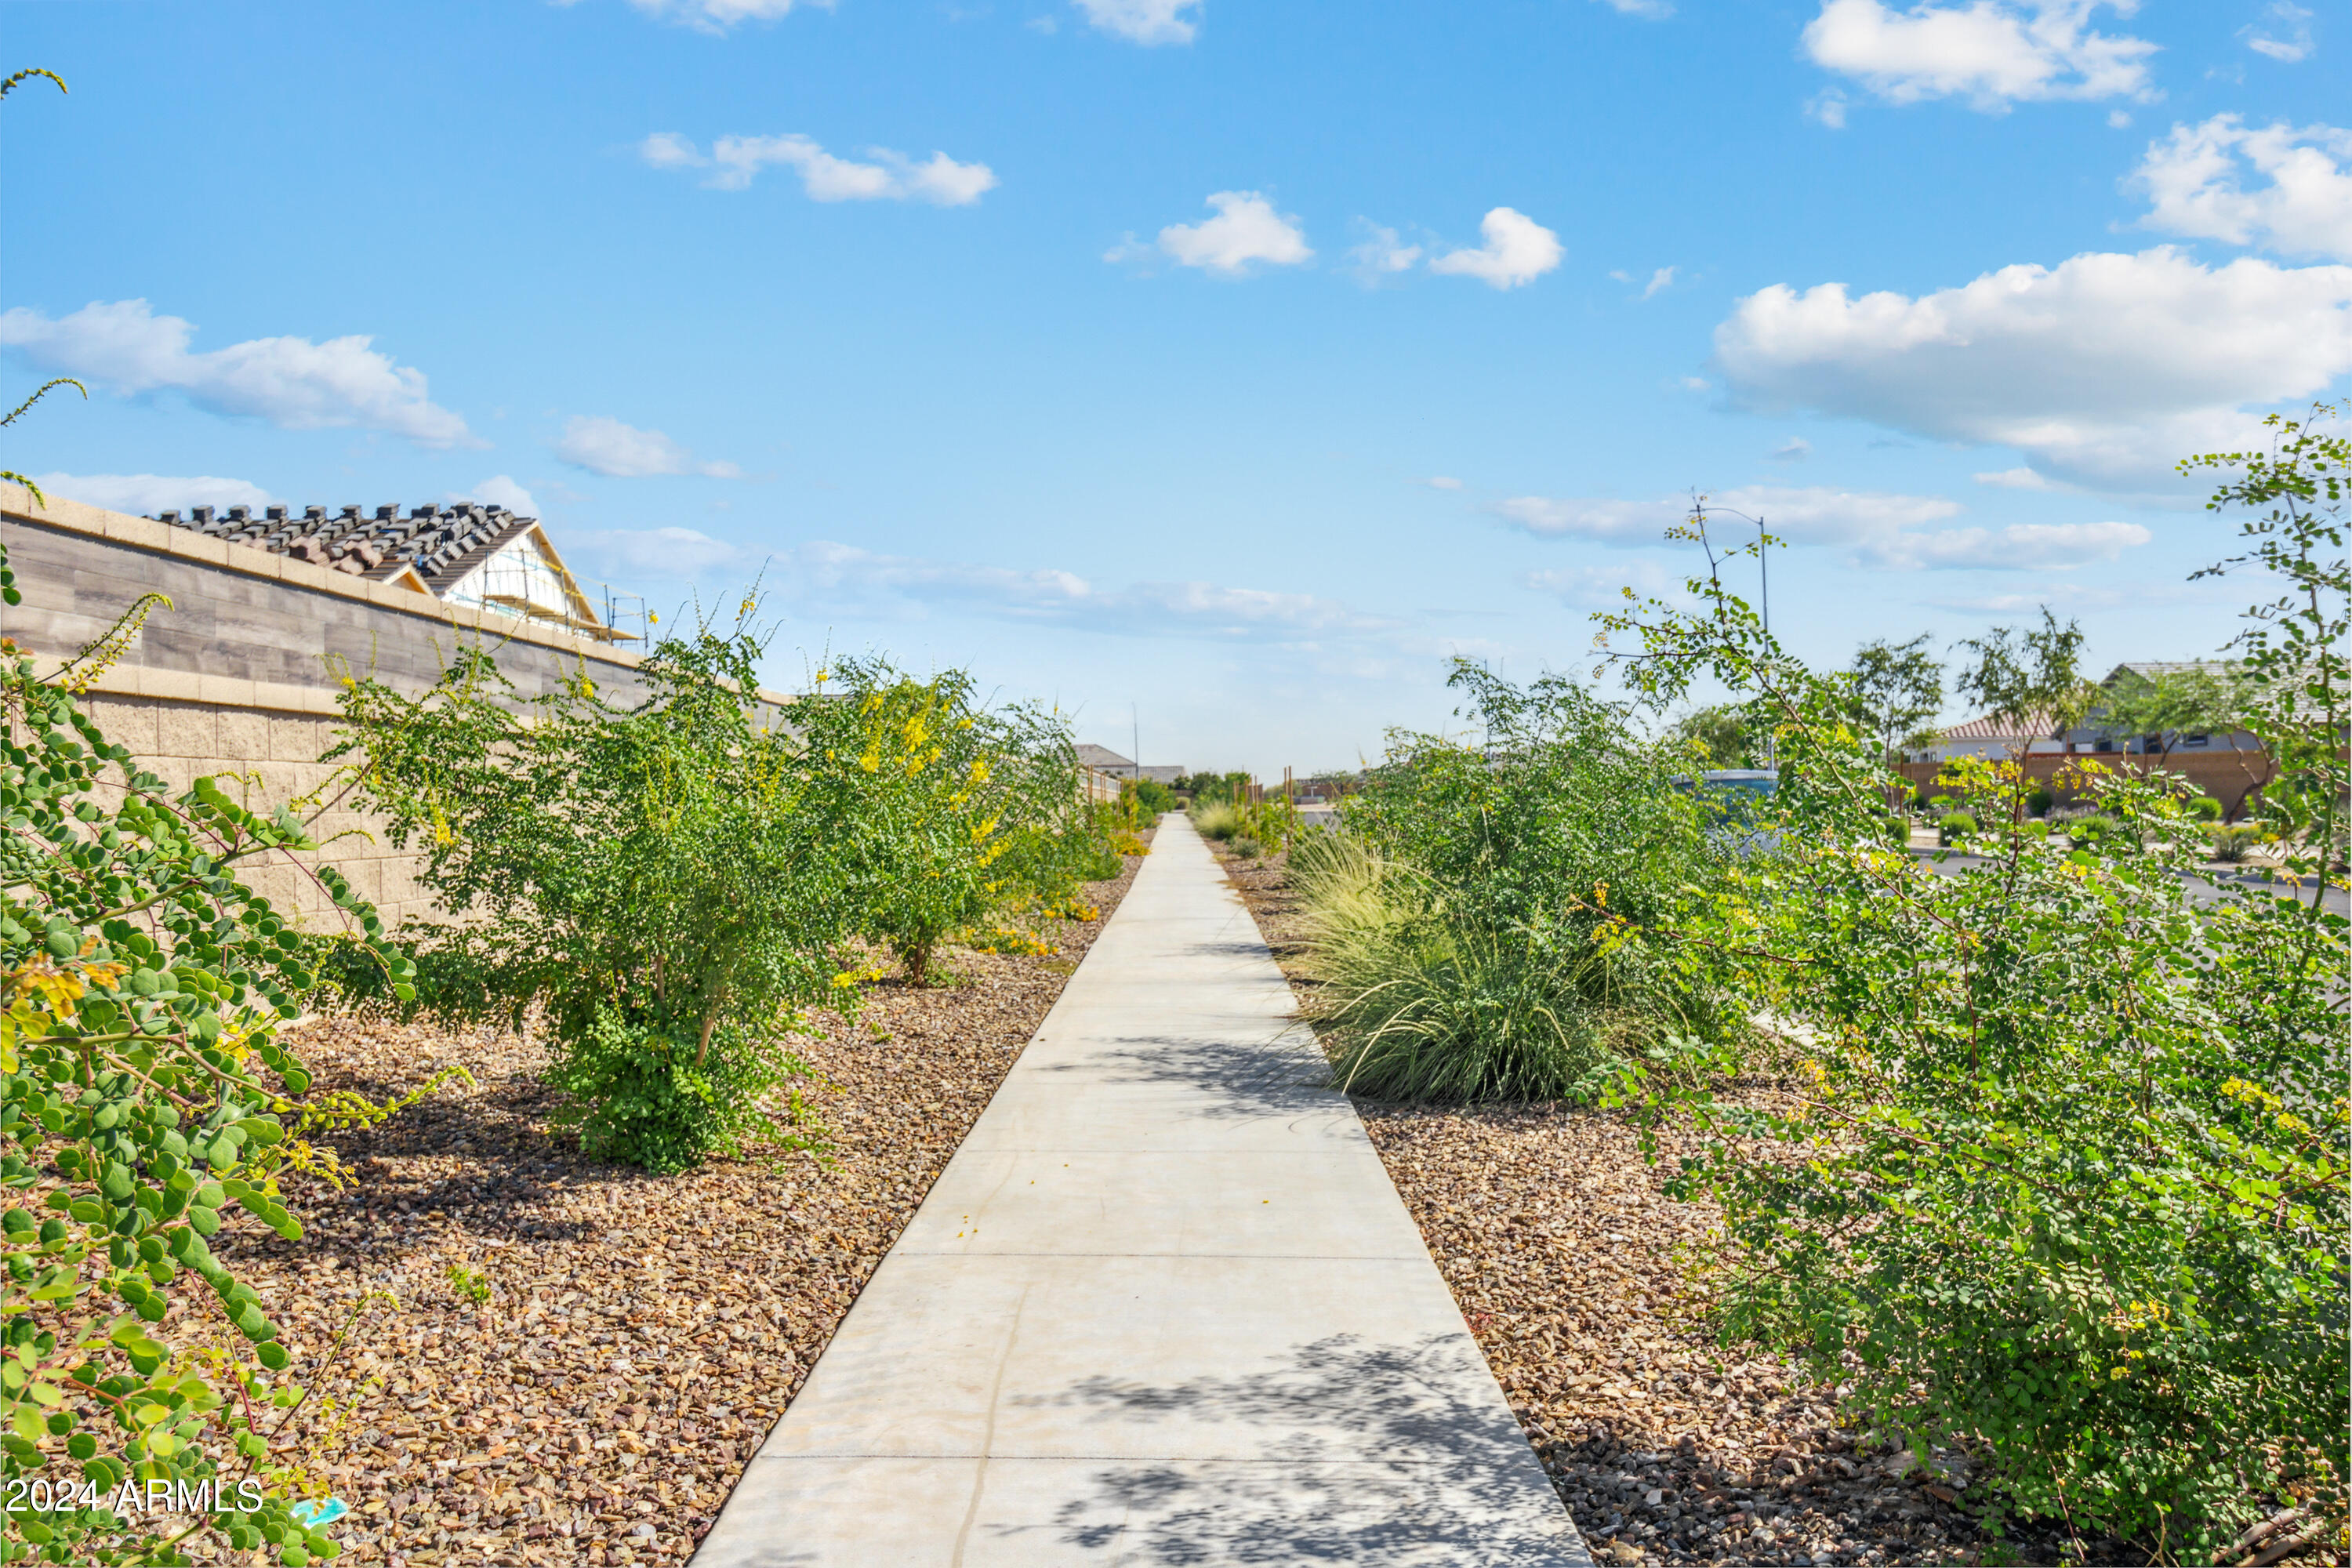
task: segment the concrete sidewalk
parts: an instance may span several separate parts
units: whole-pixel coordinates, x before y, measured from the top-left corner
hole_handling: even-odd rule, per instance
[[[1590,1563],[1347,1099],[1323,1087],[1321,1058],[1292,1023],[1293,997],[1246,910],[1187,821],[1171,816],[1127,897],[755,1458],[695,1559],[704,1568],[830,1564],[1033,1568],[1063,1564],[1563,1565]]]

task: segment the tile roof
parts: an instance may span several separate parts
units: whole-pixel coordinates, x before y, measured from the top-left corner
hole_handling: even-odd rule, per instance
[[[403,518],[397,506],[381,505],[366,515],[358,505],[305,507],[299,517],[285,506],[266,506],[257,517],[249,507],[194,507],[186,513],[164,510],[154,520],[205,535],[327,566],[375,581],[387,581],[412,568],[428,589],[440,596],[495,551],[537,526],[537,520],[495,506],[463,501],[452,507],[417,506]]]
[[[1940,741],[2007,741],[2030,738],[2036,740],[2054,738],[2057,733],[2055,719],[2048,714],[2029,714],[2021,725],[2013,725],[1992,716],[1984,716],[1937,731]]]

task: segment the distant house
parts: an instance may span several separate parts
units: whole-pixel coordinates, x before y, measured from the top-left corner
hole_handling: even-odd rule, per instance
[[[153,520],[202,537],[308,563],[363,579],[427,593],[441,600],[553,625],[600,642],[638,641],[644,627],[642,600],[604,591],[593,595],[569,570],[538,520],[495,506],[466,502],[448,507],[419,505],[402,517],[398,506],[382,505],[364,514],[360,506],[307,506],[298,517],[286,506],[226,508],[200,507],[159,512]]]
[[[2063,727],[2050,715],[2034,716],[2019,724],[1981,717],[1938,731],[1930,744],[1906,752],[1899,771],[1916,785],[1929,786],[1946,763],[1958,758],[2023,759],[2029,774],[2065,799],[2097,787],[2075,763],[2088,759],[2122,772],[2162,772],[2185,777],[2190,788],[2221,800],[2226,816],[2234,820],[2272,776],[2273,766],[2258,736],[2242,731],[2123,732],[2105,721],[2096,702],[2082,723]],[[2201,669],[2224,674],[2229,667],[2213,661],[2136,661],[2118,665],[2098,684],[2102,693],[2120,697],[2166,676]]]
[[[2066,731],[2067,752],[2077,754],[2147,755],[2207,752],[2263,752],[2261,739],[2249,731],[2234,730],[2123,733],[2103,721],[2102,710],[2095,707],[2083,724]],[[2101,691],[2122,696],[2154,684],[2166,677],[2202,671],[2225,679],[2236,668],[2226,661],[2137,661],[2119,664],[2099,682]]]
[[[1931,742],[1905,754],[1905,762],[1937,764],[1960,757],[2008,758],[2016,755],[2063,754],[2067,749],[2055,720],[2047,714],[2030,716],[2021,724],[1984,716],[1937,731]]]
[[[1170,785],[1185,775],[1186,770],[1181,764],[1156,764],[1140,767],[1132,760],[1106,747],[1090,743],[1081,743],[1076,749],[1081,764],[1111,777],[1121,779],[1141,779]]]

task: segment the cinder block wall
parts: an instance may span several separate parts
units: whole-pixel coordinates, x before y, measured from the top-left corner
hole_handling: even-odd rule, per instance
[[[112,741],[129,747],[146,767],[180,790],[208,773],[232,796],[263,812],[309,796],[331,802],[341,795],[338,766],[319,760],[334,745],[338,721],[331,715],[279,712],[95,692],[82,699],[84,708]],[[279,910],[297,913],[315,927],[325,926],[333,910],[310,869],[321,860],[337,868],[390,923],[436,917],[431,893],[415,880],[415,858],[393,848],[375,818],[338,806],[315,818],[313,831],[328,847],[325,853],[250,862],[244,879]]]
[[[331,798],[333,768],[320,760],[335,744],[340,689],[331,655],[398,689],[420,690],[437,678],[465,640],[478,640],[526,697],[541,694],[583,669],[607,700],[625,704],[645,695],[637,655],[549,626],[446,603],[426,595],[52,496],[37,509],[21,487],[0,483],[0,534],[25,602],[0,611],[0,632],[54,668],[103,634],[145,592],[169,595],[84,700],[87,711],[152,771],[180,787],[210,773],[260,810],[323,792]],[[433,913],[429,894],[415,881],[415,860],[392,849],[376,822],[340,807],[318,820],[320,837],[339,836],[321,858],[341,869],[391,922]],[[320,924],[333,908],[303,864],[257,866],[248,881],[280,908]],[[761,691],[754,705],[772,721],[790,699]]]

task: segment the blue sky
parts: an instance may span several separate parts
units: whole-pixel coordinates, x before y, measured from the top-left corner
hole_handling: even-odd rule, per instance
[[[2261,412],[2343,392],[2352,370],[2352,140],[2344,9],[2270,0],[1987,0],[1905,7],[1871,0],[1500,0],[1482,5],[1241,0],[588,0],[554,4],[8,6],[13,62],[53,67],[73,89],[20,88],[0,112],[0,172],[15,221],[0,291],[0,391],[76,374],[93,390],[20,421],[3,457],[78,499],[121,507],[499,500],[541,514],[576,568],[667,608],[761,578],[779,622],[770,674],[793,687],[831,649],[877,650],[1079,710],[1082,737],[1125,747],[1134,707],[1146,760],[1279,773],[1376,757],[1385,726],[1444,721],[1445,658],[1459,651],[1520,673],[1580,667],[1595,604],[1680,580],[1691,563],[1658,535],[1695,487],[1772,520],[1774,627],[1803,657],[1834,665],[1869,637],[1961,637],[2046,603],[2084,621],[2093,661],[2200,656],[2228,637],[2248,589],[2183,581],[2227,543],[2170,461],[2245,439]]]

